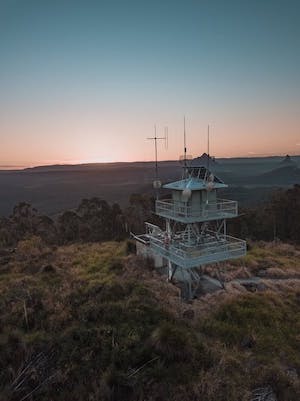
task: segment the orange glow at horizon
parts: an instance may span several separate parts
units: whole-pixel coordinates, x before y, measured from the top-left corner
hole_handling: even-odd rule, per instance
[[[102,163],[111,162],[142,161],[152,161],[154,157],[154,144],[145,139],[153,134],[153,124],[154,116],[142,116],[138,119],[129,120],[128,116],[122,115],[117,119],[110,116],[83,115],[79,117],[75,113],[70,115],[42,116],[38,118],[30,118],[29,114],[19,115],[18,120],[7,117],[0,121],[0,131],[2,135],[0,153],[0,165],[19,165],[28,166],[56,164]],[[210,153],[216,157],[248,157],[289,154],[293,155],[300,154],[299,117],[295,115],[291,116],[277,114],[272,116],[254,116],[235,118],[230,119],[230,115],[222,116],[217,120],[210,122]],[[161,124],[157,123],[159,136],[164,136],[164,127],[168,125],[169,133],[169,146],[166,150],[162,142],[158,144],[158,160],[177,160],[183,151],[183,119],[169,114],[169,121],[164,120]],[[195,115],[187,119],[187,143],[188,153],[196,157],[207,151],[207,125],[203,122],[204,118]]]
[[[197,156],[207,151],[207,124],[211,126],[210,153],[216,157],[245,157],[271,155],[300,154],[300,45],[300,1],[276,2],[276,6],[270,8],[270,1],[191,1],[188,8],[184,2],[168,1],[134,2],[110,2],[58,1],[0,1],[0,48],[1,52],[0,97],[0,165],[27,166],[98,162],[154,161],[154,144],[145,138],[153,136],[155,123],[158,128],[157,135],[164,136],[164,127],[168,126],[169,148],[165,150],[162,142],[158,146],[158,160],[176,160],[183,152],[183,117],[186,116],[187,148],[189,154]]]

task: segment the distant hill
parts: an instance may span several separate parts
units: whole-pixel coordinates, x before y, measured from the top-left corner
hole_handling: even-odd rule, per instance
[[[210,156],[206,153],[204,153],[200,156],[195,158],[191,161],[192,166],[193,165],[207,166],[208,164],[211,166],[216,166],[219,164],[216,160],[215,157]]]
[[[296,162],[288,155],[284,156],[286,157],[279,163],[283,166],[296,166]]]
[[[224,167],[224,165],[216,160],[216,158],[212,156],[210,156],[206,153],[203,153],[202,155],[193,159],[190,163],[193,166],[205,166],[205,167],[209,166],[209,169],[215,173],[229,172],[228,168]]]
[[[28,173],[51,172],[60,171],[65,172],[72,171],[70,172],[83,171],[111,171],[121,169],[133,169],[148,168],[154,170],[154,162],[148,161],[144,162],[125,162],[103,163],[97,163],[75,164],[65,164],[49,165],[26,168],[20,171]],[[178,161],[162,161],[158,164],[163,167],[178,165]]]
[[[67,209],[77,207],[81,199],[97,196],[112,203],[116,202],[123,206],[127,204],[131,193],[153,193],[152,183],[155,177],[154,162],[125,162],[123,163],[99,163],[75,165],[62,165],[42,166],[20,170],[0,170],[0,216],[10,214],[14,205],[21,201],[25,201],[31,204],[41,212],[53,215]],[[253,196],[249,194],[250,189],[256,186],[265,187],[271,192],[271,186],[285,186],[300,182],[299,170],[296,165],[281,165],[282,158],[277,157],[259,158],[248,158],[216,159],[209,157],[209,164],[214,173],[234,190],[237,186],[242,187],[248,187],[247,196],[247,203],[251,202]],[[164,184],[180,178],[182,173],[182,165],[177,161],[159,161],[159,177]],[[209,155],[205,153],[190,162],[197,164],[207,165]],[[293,156],[293,160],[300,165],[300,156]],[[257,190],[251,189],[254,195]],[[234,192],[231,197],[235,199]]]
[[[261,175],[256,178],[258,183],[261,182],[271,184],[276,184],[291,185],[300,183],[300,168],[299,168],[294,164],[290,165],[289,165],[282,167],[280,167],[269,172],[265,173]]]
[[[21,201],[25,201],[35,206],[38,210],[51,215],[76,207],[82,198],[98,197],[106,200],[111,203],[117,202],[122,206],[127,205],[131,193],[153,193],[152,183],[155,177],[154,162],[134,162],[132,163],[118,163],[75,165],[66,165],[44,166],[15,171],[0,171],[0,186],[1,190],[0,205],[0,215],[6,215],[10,214],[14,205]],[[179,162],[160,162],[159,167],[159,177],[164,182],[168,182],[179,178],[181,174],[181,167]]]

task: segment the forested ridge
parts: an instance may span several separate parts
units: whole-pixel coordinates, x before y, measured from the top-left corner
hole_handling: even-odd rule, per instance
[[[37,235],[48,244],[64,244],[74,242],[89,242],[115,240],[122,240],[129,236],[129,232],[142,233],[144,229],[144,221],[154,222],[159,225],[163,223],[154,213],[154,199],[148,195],[138,194],[133,194],[130,198],[128,207],[122,210],[118,204],[109,205],[105,200],[99,198],[83,199],[76,210],[65,211],[54,219],[40,214],[29,203],[20,203],[15,206],[10,217],[6,218],[0,218],[0,247],[15,246],[19,240],[31,235]],[[292,188],[287,190],[279,190],[274,193],[270,200],[255,208],[241,209],[239,218],[229,221],[229,233],[247,239],[268,241],[276,239],[287,242],[300,243],[300,185],[296,185]]]

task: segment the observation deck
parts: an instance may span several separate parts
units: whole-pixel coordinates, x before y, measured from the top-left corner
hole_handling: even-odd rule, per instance
[[[212,231],[207,231],[205,236],[195,236],[189,239],[184,231],[175,235],[167,243],[165,237],[165,232],[158,227],[146,222],[148,243],[151,249],[155,252],[176,265],[180,266],[184,269],[190,269],[197,266],[243,257],[246,253],[246,241],[241,240],[231,236],[217,233]]]
[[[204,203],[196,205],[189,205],[185,202],[177,201],[170,199],[165,201],[157,200],[156,203],[156,214],[162,217],[175,220],[184,223],[189,223],[209,221],[221,219],[233,218],[238,216],[238,202],[230,200],[218,199],[214,202]]]

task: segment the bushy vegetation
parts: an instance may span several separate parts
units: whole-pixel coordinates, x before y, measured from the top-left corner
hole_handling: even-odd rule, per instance
[[[153,377],[157,386],[173,382],[177,367],[185,370],[179,382],[183,383],[194,375],[188,364],[201,365],[203,347],[190,328],[166,313],[143,283],[124,278],[122,274],[125,261],[125,244],[105,243],[101,245],[75,246],[56,249],[43,268],[46,258],[39,259],[40,269],[28,270],[28,260],[19,257],[24,249],[24,243],[19,247],[16,255],[10,262],[10,272],[2,274],[0,287],[1,345],[1,392],[3,400],[20,400],[33,392],[32,399],[79,400],[93,399],[98,400],[117,400],[138,399],[143,394],[150,394]],[[26,244],[26,250],[32,245],[34,255],[36,246],[34,240]],[[180,338],[183,349],[176,349]]]
[[[83,199],[76,210],[69,210],[64,212],[53,219],[47,216],[38,214],[38,211],[29,204],[24,202],[20,203],[14,207],[12,214],[9,218],[0,218],[0,249],[10,246],[13,247],[17,245],[18,241],[33,236],[39,236],[43,241],[49,245],[59,245],[77,242],[90,242],[116,240],[121,240],[129,236],[131,231],[138,233],[144,232],[144,221],[160,222],[159,220],[152,212],[154,205],[154,199],[146,195],[133,194],[130,198],[129,205],[123,212],[118,204],[109,205],[107,202],[98,198]]]
[[[248,400],[254,387],[271,385],[280,400],[295,401],[299,399],[300,354],[299,349],[300,316],[299,311],[299,291],[290,291],[284,294],[268,291],[229,298],[223,303],[216,302],[214,307],[190,318],[166,307],[172,284],[165,282],[151,269],[147,270],[140,259],[126,253],[129,248],[125,242],[109,242],[48,247],[36,236],[19,242],[16,251],[0,263],[0,399],[4,401],[39,400],[139,400],[156,401],[164,399],[176,400],[231,401]],[[186,304],[184,310],[194,310],[200,300],[190,305]],[[253,258],[259,258],[259,247],[255,247]],[[161,293],[153,286],[156,281]]]
[[[154,198],[147,195],[132,194],[129,200],[129,206],[122,210],[118,204],[109,205],[106,201],[96,198],[82,200],[77,209],[64,212],[53,219],[47,216],[41,215],[30,205],[23,202],[14,207],[12,214],[9,218],[0,218],[0,249],[9,246],[14,247],[21,240],[33,235],[41,237],[43,241],[49,245],[58,245],[79,242],[88,242],[118,240],[122,240],[129,236],[130,232],[139,233],[144,232],[144,222],[148,221],[158,225],[162,223],[159,217],[152,213],[154,209]],[[270,241],[278,239],[285,242],[300,243],[300,186],[296,185],[291,189],[285,191],[281,190],[274,193],[272,199],[256,208],[241,210],[238,218],[229,221],[229,230],[232,234],[246,239]]]
[[[221,306],[213,315],[201,322],[200,328],[210,339],[211,343],[221,342],[228,352],[229,351],[233,362],[237,364],[242,363],[240,367],[242,375],[235,375],[234,382],[236,386],[262,386],[266,383],[272,387],[280,400],[296,400],[300,393],[299,379],[297,384],[293,380],[298,374],[300,367],[299,338],[300,326],[299,293],[288,293],[285,297],[279,296],[276,292],[243,296],[239,299]],[[295,374],[294,378],[290,375],[291,371]]]

